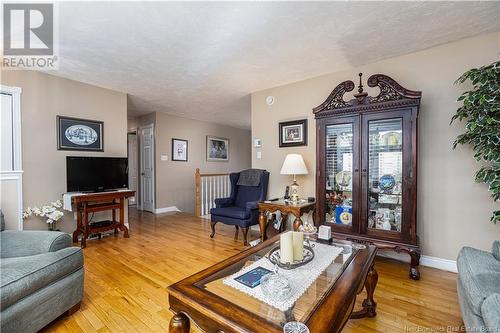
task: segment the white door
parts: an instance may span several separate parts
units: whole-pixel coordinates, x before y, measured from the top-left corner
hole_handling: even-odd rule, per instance
[[[154,195],[155,191],[154,184],[154,129],[153,124],[140,128],[140,179],[141,195],[140,202],[141,209],[152,212],[154,212]]]
[[[137,191],[138,173],[138,156],[137,137],[136,133],[129,133],[128,136],[128,182],[129,186],[128,187],[130,190]],[[136,198],[135,196],[128,199],[129,205],[136,205]]]

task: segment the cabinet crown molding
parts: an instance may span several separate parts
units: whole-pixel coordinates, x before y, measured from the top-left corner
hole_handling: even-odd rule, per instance
[[[362,73],[359,73],[359,78],[358,93],[354,94],[354,98],[348,101],[344,101],[344,94],[353,90],[355,86],[354,82],[350,80],[345,81],[341,83],[334,89],[323,103],[313,109],[314,118],[320,118],[327,117],[332,115],[345,114],[362,111],[377,111],[406,106],[419,106],[422,92],[406,89],[389,76],[382,74],[373,74],[368,78],[367,83],[369,87],[379,87],[380,93],[376,96],[369,96],[368,93],[363,91],[362,78]]]

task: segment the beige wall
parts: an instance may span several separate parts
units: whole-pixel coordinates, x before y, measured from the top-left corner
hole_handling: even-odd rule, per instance
[[[311,174],[297,178],[304,196],[315,196],[316,141],[315,132],[315,122],[311,109],[322,103],[337,84],[345,80],[355,80],[359,71],[363,72],[365,80],[370,74],[381,73],[391,76],[408,89],[423,91],[419,125],[418,231],[424,255],[432,256],[454,260],[460,248],[466,245],[488,250],[493,240],[500,239],[500,226],[488,222],[493,210],[499,208],[499,204],[492,201],[485,185],[474,183],[473,176],[479,165],[474,161],[471,147],[460,147],[453,152],[452,147],[453,140],[463,129],[463,125],[457,124],[449,126],[449,122],[458,105],[455,101],[459,94],[470,87],[453,85],[454,81],[467,69],[488,64],[499,59],[500,33],[494,33],[443,45],[419,52],[299,82],[254,93],[252,97],[252,139],[262,138],[262,149],[252,149],[252,167],[267,169],[271,171],[269,196],[282,195],[285,186],[290,183],[290,177],[279,175],[280,167],[287,153],[299,153],[303,155]],[[278,148],[278,121],[309,118],[309,143],[307,147]],[[269,95],[276,97],[273,106],[266,106],[265,97]],[[262,151],[262,159],[256,159],[256,150]],[[372,89],[367,89],[371,95],[376,94]]]
[[[156,198],[156,208],[176,207],[182,211],[194,213],[195,200],[194,176],[196,168],[200,168],[202,173],[221,173],[239,171],[250,167],[251,163],[250,132],[251,131],[169,115],[159,112],[138,118],[136,123],[144,125],[155,122],[155,156]],[[229,138],[229,162],[206,162],[206,139],[206,135]],[[171,142],[172,138],[188,140],[188,162],[172,161]],[[160,157],[163,153],[168,156],[168,161],[161,161]]]
[[[1,85],[22,87],[21,113],[22,111],[23,175],[23,199],[25,207],[44,204],[60,198],[62,193],[66,192],[66,164],[65,159],[67,155],[104,156],[112,156],[123,157],[127,155],[127,107],[126,94],[113,91],[42,73],[30,71],[2,71]],[[69,116],[104,121],[104,152],[57,151],[56,115]],[[72,214],[66,214],[63,221],[56,226],[64,231],[72,231],[76,226]],[[35,218],[25,221],[24,229],[47,229],[45,222]]]

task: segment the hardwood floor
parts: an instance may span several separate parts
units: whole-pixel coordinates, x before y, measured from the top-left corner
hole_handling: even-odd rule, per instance
[[[156,216],[130,209],[130,238],[126,239],[121,236],[88,241],[85,250],[85,294],[81,310],[71,316],[63,316],[45,328],[43,332],[167,332],[172,313],[168,310],[166,287],[183,278],[218,262],[244,249],[242,241],[233,241],[234,228],[218,224],[214,239],[209,239],[210,225],[205,221],[183,213]],[[417,332],[428,327],[437,330],[450,326],[458,328],[463,325],[457,300],[455,274],[425,267],[421,267],[421,281],[408,280],[408,265],[384,258],[377,258],[376,267],[379,274],[379,280],[374,296],[378,303],[377,316],[373,319],[350,320],[343,332]],[[248,239],[257,239],[259,234],[252,231]],[[358,304],[365,296],[359,295]],[[192,325],[192,332],[199,331]]]

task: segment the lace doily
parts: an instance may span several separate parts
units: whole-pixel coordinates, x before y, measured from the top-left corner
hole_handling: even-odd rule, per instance
[[[234,274],[224,279],[223,283],[251,296],[282,311],[286,311],[291,308],[294,304],[327,267],[330,265],[343,250],[342,248],[318,243],[315,243],[314,251],[315,255],[314,259],[309,263],[303,266],[290,270],[279,269],[279,273],[285,276],[290,282],[292,289],[290,298],[284,301],[277,301],[264,295],[260,285],[253,288],[248,287],[235,280],[235,278],[255,268],[260,266],[272,271],[274,270],[274,266],[267,257],[261,258],[254,263],[246,267]]]

